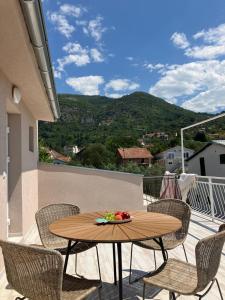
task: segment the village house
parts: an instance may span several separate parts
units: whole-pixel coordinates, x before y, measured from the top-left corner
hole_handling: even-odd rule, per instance
[[[203,176],[225,177],[225,140],[215,140],[209,143],[208,143],[201,149],[197,152],[195,153],[186,160],[188,173],[192,173]]]
[[[120,162],[118,163],[125,164],[128,162],[133,162],[139,165],[148,166],[150,166],[152,161],[153,157],[149,150],[146,148],[141,148],[136,147],[132,148],[119,148],[117,149],[117,153],[119,161]]]
[[[181,146],[176,146],[157,154],[155,157],[155,158],[157,162],[158,163],[165,166],[166,170],[172,172],[181,167],[181,160],[182,156],[181,151]],[[194,154],[194,150],[187,148],[184,147],[184,158],[186,159],[190,157],[190,156]]]

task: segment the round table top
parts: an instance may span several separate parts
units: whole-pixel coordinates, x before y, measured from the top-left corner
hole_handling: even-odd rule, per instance
[[[105,212],[84,213],[67,217],[56,221],[49,226],[49,231],[53,234],[66,239],[75,241],[92,242],[104,243],[123,242],[142,241],[147,239],[160,237],[166,234],[174,232],[181,228],[182,224],[180,220],[174,217],[164,214],[139,211],[135,211],[130,213],[132,217],[132,221],[128,223],[118,224],[112,224],[98,225],[95,223],[95,219],[103,216]]]

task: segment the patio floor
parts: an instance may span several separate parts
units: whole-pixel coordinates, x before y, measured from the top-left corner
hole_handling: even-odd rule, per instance
[[[189,261],[195,264],[194,249],[198,240],[211,234],[215,231],[217,231],[219,223],[214,223],[200,214],[192,213],[192,219],[190,224],[189,233],[185,244]],[[102,299],[107,300],[114,300],[118,299],[117,287],[113,285],[113,273],[112,246],[109,244],[99,244],[99,251],[103,283],[102,294]],[[122,248],[123,260],[123,275],[124,299],[142,299],[142,290],[143,286],[141,281],[130,285],[128,281],[130,252],[130,244],[123,244]],[[133,260],[133,276],[139,276],[145,272],[153,270],[154,266],[153,261],[153,255],[152,251],[140,248],[135,246]],[[98,274],[97,267],[95,249],[91,249],[78,255],[78,272],[88,278],[98,278]],[[18,294],[7,286],[7,280],[3,277],[0,282],[0,300],[14,300]],[[158,299],[160,300],[169,299],[168,293],[165,291],[160,291],[150,287],[147,290],[147,299]],[[223,255],[222,253],[221,263],[217,278],[218,278],[224,295],[225,295],[225,247]],[[26,243],[40,243],[37,230],[35,226],[26,241]],[[169,252],[169,256],[181,259],[185,259],[182,247],[178,247],[177,249]],[[214,286],[207,296],[203,299],[214,300],[220,299],[216,286]],[[68,269],[68,273],[73,274],[74,272],[74,259],[72,256],[69,261]],[[196,299],[195,297],[185,296],[181,296],[178,298],[182,300],[189,299]],[[157,258],[158,266],[162,260],[160,253],[157,253]],[[97,295],[94,294],[87,299],[92,300],[98,299]]]

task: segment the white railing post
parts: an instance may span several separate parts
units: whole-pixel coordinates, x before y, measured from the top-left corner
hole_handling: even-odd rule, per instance
[[[210,200],[211,212],[212,220],[213,222],[215,217],[214,212],[214,203],[213,190],[212,186],[213,186],[212,182],[212,178],[210,176],[209,179],[209,194]]]

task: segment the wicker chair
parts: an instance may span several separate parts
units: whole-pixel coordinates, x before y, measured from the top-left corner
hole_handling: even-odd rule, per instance
[[[82,279],[65,274],[63,276],[63,259],[61,255],[58,251],[37,247],[33,247],[4,241],[0,241],[0,247],[2,247],[6,273],[8,281],[11,287],[17,291],[23,297],[17,297],[16,300],[20,300],[28,298],[34,300],[79,300],[84,299],[93,292],[98,289],[100,296],[100,291],[98,288],[101,281]]]
[[[53,249],[59,251],[62,255],[66,255],[68,242],[67,240],[56,236],[52,234],[49,230],[49,225],[55,221],[62,218],[78,214],[80,213],[79,207],[69,204],[54,204],[41,208],[35,215],[39,233],[41,241],[44,247],[49,249]],[[99,277],[101,281],[101,275],[98,250],[96,243],[92,243],[78,242],[75,247],[73,247],[70,253],[75,255],[75,274],[80,277],[83,277],[77,273],[77,254],[87,250],[94,247],[96,248],[97,262],[98,266]]]
[[[149,212],[154,212],[167,214],[173,216],[177,218],[182,222],[182,226],[179,230],[174,233],[168,234],[162,237],[163,244],[166,251],[171,250],[175,248],[180,245],[184,248],[183,249],[186,261],[188,262],[186,251],[184,246],[184,242],[187,236],[190,221],[191,211],[189,205],[182,201],[177,199],[162,199],[148,205],[147,210]],[[155,251],[162,251],[159,245],[151,239],[151,240],[136,242],[132,243],[131,248],[130,265],[130,269],[129,282],[132,283],[131,277],[132,269],[132,264],[133,250],[134,244],[143,248],[153,250],[154,254],[154,258],[155,268],[156,270],[156,256]],[[137,279],[132,282],[138,281]]]
[[[215,282],[216,282],[221,299],[223,300],[223,298],[219,283],[215,276],[216,276],[219,266],[223,247],[225,240],[225,227],[224,223],[219,229],[218,233],[215,234],[203,239],[198,242],[195,249],[196,261],[196,266],[176,259],[169,259],[161,271],[151,277],[145,277],[144,280],[143,299],[145,299],[145,288],[146,284],[168,290],[170,293],[170,299],[176,300],[176,293],[182,295],[193,295],[201,299],[208,293]]]

